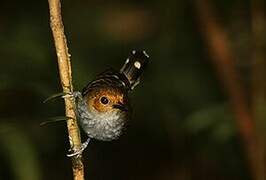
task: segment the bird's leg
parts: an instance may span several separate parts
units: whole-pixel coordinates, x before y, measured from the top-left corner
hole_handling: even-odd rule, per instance
[[[64,98],[69,98],[74,99],[75,104],[77,103],[75,102],[82,100],[82,94],[78,91],[76,91],[72,93],[66,93],[62,92],[60,93],[54,94],[50,96],[43,101],[43,103],[45,103],[49,101],[59,97]],[[66,121],[73,118],[69,117],[66,117],[59,116],[57,117],[50,118],[50,120],[42,122],[43,123],[40,123],[41,126],[46,125],[46,124],[60,121]],[[75,108],[75,114],[77,114],[76,107]]]
[[[78,115],[77,106],[83,99],[81,92],[77,91],[75,91],[71,93],[67,93],[64,95],[60,97],[65,98],[72,98],[70,99],[74,100],[75,105],[74,110],[77,117]]]
[[[76,98],[81,99],[82,99],[82,96],[80,92],[79,91],[75,91],[71,93],[66,93],[62,96],[60,97],[65,98],[71,98],[78,99]]]
[[[76,92],[66,94],[61,98],[73,98],[76,105],[74,110],[76,115],[78,115],[77,108],[78,107],[76,107],[79,102],[83,100],[82,94],[78,91],[74,91]],[[90,138],[88,138],[85,142],[81,144],[80,148],[76,150],[75,149],[73,150],[74,152],[70,154],[67,154],[68,157],[72,157],[77,155],[81,155],[84,150],[85,150],[88,145],[90,141]],[[71,150],[73,146],[71,144]]]
[[[88,138],[85,142],[81,144],[80,148],[78,150],[74,150],[74,152],[70,154],[67,154],[67,157],[72,157],[77,155],[81,155],[84,150],[85,150],[89,143],[91,138]]]
[[[65,93],[64,92],[55,94],[47,98],[44,102],[46,102],[50,100],[58,97],[65,98],[69,98],[75,101],[74,102],[77,106],[77,103],[81,102],[83,99],[81,92],[77,91],[73,91],[75,92]],[[76,150],[74,150],[74,152],[70,154],[67,154],[68,157],[72,157],[77,155],[81,155],[84,150],[85,150],[88,145],[90,141],[90,138],[88,138],[85,142],[81,144],[80,148]],[[73,147],[73,142],[70,136],[70,142],[71,150]],[[78,114],[77,111],[77,107],[75,106],[74,110],[76,115]],[[71,119],[71,117],[67,117],[65,120]]]
[[[82,98],[82,96],[80,92],[78,91],[74,91],[76,92],[71,92],[67,93],[63,92],[57,93],[50,96],[43,101],[43,103],[45,103],[49,101],[59,97],[64,98],[75,98],[73,99],[80,98],[78,99]]]

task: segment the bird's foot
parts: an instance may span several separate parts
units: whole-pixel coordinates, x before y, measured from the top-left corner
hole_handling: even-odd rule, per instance
[[[80,148],[78,150],[74,150],[74,152],[70,154],[67,154],[67,157],[72,157],[78,155],[78,156],[81,155],[84,150],[85,150],[89,143],[91,138],[88,138],[85,142],[81,144]]]
[[[67,93],[63,92],[55,94],[52,95],[47,98],[42,102],[45,103],[46,103],[46,102],[59,97],[64,98],[72,98],[76,99],[78,97],[82,97],[81,93],[79,91],[75,91],[73,92],[69,92]]]
[[[80,92],[79,91],[76,91],[72,92],[66,93],[60,97],[65,98],[72,98],[76,99],[78,97],[82,96]]]

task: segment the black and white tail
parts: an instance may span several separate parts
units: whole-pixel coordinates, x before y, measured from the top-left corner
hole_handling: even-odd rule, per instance
[[[146,66],[148,62],[149,57],[148,54],[144,51],[139,51],[133,50],[130,54],[122,68],[120,69],[120,73],[123,73],[127,78],[130,84],[130,88],[131,90],[139,83],[140,77]]]

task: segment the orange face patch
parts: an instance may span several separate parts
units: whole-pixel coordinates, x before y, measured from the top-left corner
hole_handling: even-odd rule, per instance
[[[94,94],[88,97],[87,100],[88,108],[92,107],[94,109],[100,112],[107,112],[113,110],[113,105],[119,103],[124,103],[124,96],[122,92],[118,90],[112,89],[105,89],[94,93]]]

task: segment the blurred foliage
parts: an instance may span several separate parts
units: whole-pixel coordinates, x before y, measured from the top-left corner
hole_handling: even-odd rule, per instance
[[[195,179],[249,179],[244,159],[243,151],[236,133],[232,112],[214,71],[209,62],[198,28],[192,1],[127,1],[64,1],[62,8],[66,34],[71,55],[73,69],[74,87],[78,90],[85,86],[94,76],[109,67],[119,68],[127,56],[128,52],[134,49],[145,49],[151,57],[151,62],[145,73],[141,83],[131,95],[132,104],[134,112],[130,126],[121,139],[114,142],[103,142],[93,141],[84,154],[86,176],[90,179],[182,179],[186,180]],[[40,127],[39,124],[51,117],[64,115],[64,107],[61,100],[49,102],[43,105],[43,100],[50,95],[61,91],[57,69],[55,51],[49,25],[48,5],[46,1],[35,1],[31,0],[26,2],[18,1],[8,1],[2,2],[0,14],[0,53],[1,57],[0,66],[0,120],[0,144],[1,148],[0,161],[0,179],[32,180],[47,179],[72,179],[71,164],[66,155],[69,146],[67,140],[65,123]],[[216,1],[215,7],[220,15],[221,20],[232,34],[240,34],[237,39],[235,35],[236,51],[249,42],[248,36],[240,36],[242,32],[247,33],[246,29],[242,28],[247,21],[247,13],[241,13],[249,11],[248,1],[227,1]]]
[[[10,179],[15,178],[13,179],[30,180],[41,180],[40,169],[41,171],[40,166],[36,156],[36,151],[33,147],[33,145],[30,141],[25,134],[26,132],[22,131],[14,126],[6,124],[1,124],[0,134],[1,134],[0,142],[2,149],[2,154],[4,154],[7,156],[5,158],[9,160],[9,166],[12,167],[16,167],[11,169],[11,173],[13,177],[7,178],[5,179]],[[7,168],[3,167],[2,170]]]

